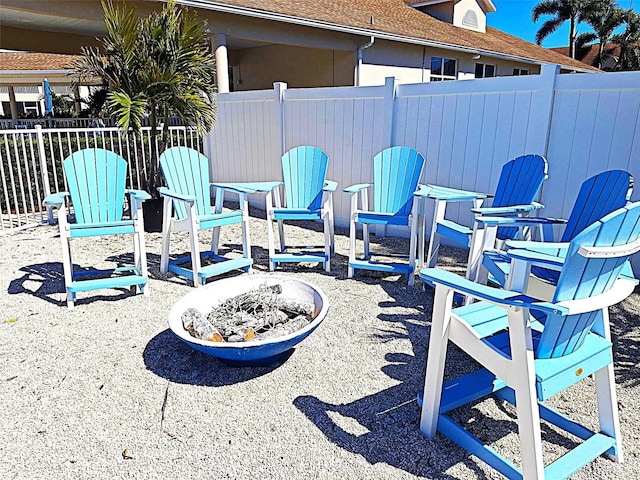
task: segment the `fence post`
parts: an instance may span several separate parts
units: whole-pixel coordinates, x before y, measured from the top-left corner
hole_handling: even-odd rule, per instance
[[[287,83],[281,82],[274,82],[274,91],[276,99],[278,106],[278,116],[280,135],[280,154],[283,155],[286,150],[286,137],[285,126],[284,103],[284,94],[287,87]]]
[[[553,114],[553,107],[555,92],[556,79],[560,71],[560,66],[552,64],[543,64],[539,77],[540,80],[539,97],[538,101],[532,102],[532,124],[539,126],[538,135],[541,137],[537,139],[535,143],[540,145],[539,152],[548,159],[548,150]],[[539,200],[544,204],[544,182],[538,196]]]
[[[538,125],[540,138],[540,152],[546,157],[548,154],[548,149],[553,112],[553,107],[556,79],[559,74],[559,66],[552,64],[543,64],[539,77],[540,81],[539,96],[539,100],[534,102],[532,107],[533,113],[532,117],[534,125]]]
[[[41,125],[35,125],[38,149],[43,186],[43,191],[45,198],[51,193],[48,175],[48,170],[46,158],[46,154],[44,142],[44,138]],[[51,206],[47,206],[48,223],[51,225],[54,224],[53,209]]]
[[[384,109],[384,126],[383,130],[387,136],[385,139],[385,146],[389,147],[393,146],[393,140],[395,120],[395,103],[397,80],[395,77],[386,77],[385,80]]]

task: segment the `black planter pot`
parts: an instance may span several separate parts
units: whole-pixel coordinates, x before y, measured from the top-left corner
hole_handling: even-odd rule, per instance
[[[144,228],[145,232],[161,232],[162,230],[163,209],[164,199],[162,198],[152,198],[142,203],[143,212]]]

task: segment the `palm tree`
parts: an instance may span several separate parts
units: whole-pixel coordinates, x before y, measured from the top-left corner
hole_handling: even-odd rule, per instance
[[[620,57],[617,66],[617,70],[626,71],[640,70],[640,15],[631,9],[625,11],[625,31],[613,37],[612,41],[620,46]]]
[[[601,69],[604,59],[604,55],[613,51],[612,47],[607,50],[606,45],[611,42],[615,30],[619,27],[624,24],[625,16],[625,10],[619,8],[614,0],[595,0],[587,11],[582,15],[582,19],[592,27],[595,32],[589,32],[579,35],[576,41],[576,48],[580,51],[580,47],[594,40],[599,40],[598,53],[595,66]]]
[[[594,0],[544,0],[535,6],[532,12],[532,18],[535,23],[544,15],[552,15],[552,18],[544,22],[536,34],[536,42],[539,46],[547,36],[554,32],[567,21],[570,21],[569,40],[569,56],[576,59],[576,48],[577,26],[578,22],[582,20],[583,16],[589,12],[593,7]]]
[[[145,117],[149,118],[151,130],[151,158],[146,172],[145,189],[157,198],[157,188],[161,185],[160,174],[157,163],[158,156],[166,147],[168,139],[169,116],[178,116],[185,125],[197,127],[200,134],[208,133],[215,121],[214,85],[215,69],[215,60],[208,47],[205,31],[206,24],[199,20],[196,13],[176,5],[175,0],[169,0],[160,12],[154,12],[145,18],[138,17],[134,6],[121,3],[116,8],[111,0],[103,0],[102,4],[107,32],[107,36],[101,40],[101,49],[83,48],[81,57],[74,65],[74,83],[78,84],[97,79],[107,88],[107,113],[114,116],[119,127],[126,132],[139,131]],[[158,142],[158,126],[161,122],[163,126]]]

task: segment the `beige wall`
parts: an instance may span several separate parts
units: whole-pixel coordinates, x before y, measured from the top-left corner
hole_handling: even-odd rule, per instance
[[[392,42],[377,40],[373,46],[364,51],[363,63],[361,71],[361,85],[382,85],[386,77],[395,76],[400,83],[416,83],[429,81],[431,57],[436,56],[456,59],[458,63],[458,78],[474,78],[476,63],[482,63],[496,65],[496,76],[512,76],[514,68],[528,69],[530,74],[538,74],[541,66],[527,63],[511,61],[482,56],[477,60],[473,59],[473,53],[462,52],[412,45],[402,45]]]
[[[46,53],[79,54],[82,46],[90,46],[95,47],[99,45],[94,36],[87,36],[56,32],[26,30],[7,26],[0,26],[0,48],[12,50],[41,52]]]
[[[297,47],[286,45],[269,45],[233,51],[229,58],[234,74],[234,87],[235,91],[246,90],[267,89],[272,88],[274,82],[286,82],[290,88],[318,87],[327,86],[344,86],[353,85],[355,58],[355,52]]]

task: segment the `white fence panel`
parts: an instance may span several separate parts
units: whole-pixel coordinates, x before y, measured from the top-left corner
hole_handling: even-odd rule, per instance
[[[209,141],[214,179],[248,181],[280,179],[280,156],[283,151],[298,145],[308,144],[322,147],[330,155],[329,178],[338,182],[340,188],[371,180],[371,159],[377,152],[390,145],[406,145],[422,152],[428,160],[423,182],[487,192],[494,191],[502,165],[516,156],[529,153],[544,154],[549,161],[550,178],[543,187],[541,199],[546,206],[543,215],[565,217],[569,214],[581,183],[591,175],[610,168],[626,169],[640,179],[640,73],[560,75],[556,66],[544,66],[541,75],[463,81],[398,85],[391,79],[380,87],[350,87],[288,90],[280,83],[274,91],[233,93],[219,96],[219,120]],[[336,223],[344,227],[348,224],[348,196],[338,192],[335,197]],[[461,207],[448,212],[448,218],[469,222],[471,217],[467,209]],[[640,189],[636,189],[633,199],[640,199]],[[640,259],[636,259],[636,266],[640,271]]]
[[[604,75],[576,75],[561,76],[557,79],[553,109],[553,119],[551,127],[548,154],[550,166],[550,177],[545,186],[542,200],[545,205],[545,216],[566,216],[570,212],[583,179],[608,169],[621,169],[630,172],[636,180],[636,186],[631,200],[640,200],[640,190],[637,183],[640,179],[640,73],[611,73]],[[640,256],[636,255],[634,265],[636,272],[640,271]]]
[[[397,92],[393,144],[412,146],[424,154],[427,160],[427,165],[422,179],[423,183],[431,183],[480,192],[491,192],[495,190],[502,165],[509,160],[523,154],[544,152],[546,145],[549,111],[538,107],[545,103],[548,92],[544,84],[555,77],[555,69],[547,69],[542,76],[518,77],[507,77],[469,81],[400,85]],[[448,206],[446,217],[469,225],[472,219],[467,203]],[[430,209],[427,213],[427,222],[431,222],[432,215]]]
[[[356,183],[365,183],[372,180],[372,159],[375,154],[389,145],[389,135],[385,133],[385,92],[389,89],[384,87],[364,87],[362,88],[338,88],[286,90],[284,96],[285,148],[289,149],[301,145],[313,145],[321,147],[329,155],[328,179],[338,182],[340,188],[334,195],[334,209],[338,225],[344,226],[348,225],[350,198],[339,190]]]
[[[213,181],[227,182],[232,181],[256,181],[277,180],[281,178],[280,158],[282,149],[281,116],[278,90],[242,92],[230,94],[221,94],[217,95],[218,115],[216,124],[211,134],[206,137],[204,148],[209,158]],[[263,201],[259,206],[265,207]],[[252,198],[252,203],[258,200]]]

